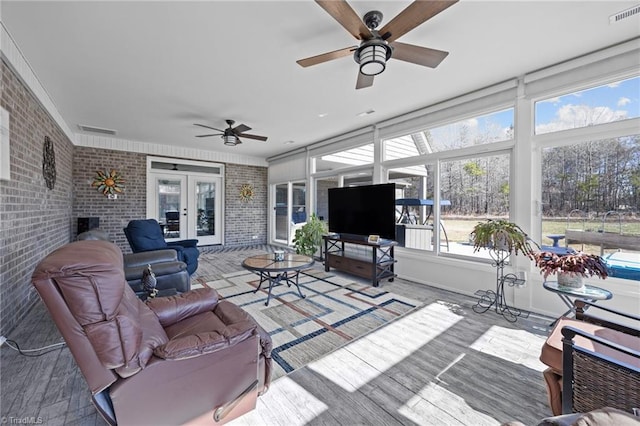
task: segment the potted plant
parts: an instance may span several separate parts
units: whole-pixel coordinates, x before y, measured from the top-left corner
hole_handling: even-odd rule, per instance
[[[306,224],[305,224],[300,228],[295,231],[295,236],[293,242],[297,254],[301,254],[313,257],[321,246],[322,242],[322,236],[328,232],[327,224],[319,219],[315,214],[312,214]]]
[[[583,278],[595,276],[605,280],[608,276],[607,267],[604,261],[600,256],[579,252],[560,255],[550,252],[542,251],[533,254],[533,259],[536,265],[545,279],[550,275],[557,274],[558,285],[567,287],[580,288],[583,286]]]
[[[516,254],[521,253],[531,258],[533,251],[529,243],[527,234],[516,224],[503,219],[488,219],[484,222],[478,223],[474,228],[471,234],[471,238],[474,245],[474,252],[478,251],[483,248],[503,251]]]

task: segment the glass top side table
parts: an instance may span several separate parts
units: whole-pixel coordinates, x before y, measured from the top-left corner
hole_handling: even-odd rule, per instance
[[[560,297],[563,302],[569,309],[560,316],[566,316],[571,313],[575,317],[575,306],[570,297],[576,298],[580,298],[588,301],[594,303],[599,300],[610,300],[613,296],[611,292],[602,288],[586,284],[581,288],[575,288],[563,286],[560,286],[557,281],[543,281],[543,287],[547,290],[555,293]],[[555,324],[556,320],[551,325]]]

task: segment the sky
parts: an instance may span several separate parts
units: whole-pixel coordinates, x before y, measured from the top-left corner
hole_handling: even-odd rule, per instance
[[[564,95],[537,102],[535,108],[535,119],[536,135],[560,130],[583,127],[595,124],[600,124],[625,119],[640,117],[640,77],[635,77],[622,81]]]

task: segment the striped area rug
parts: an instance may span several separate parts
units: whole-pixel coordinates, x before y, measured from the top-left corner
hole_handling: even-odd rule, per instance
[[[299,275],[299,285],[306,298],[300,298],[294,286],[289,287],[285,284],[274,287],[269,306],[265,306],[267,295],[266,283],[254,294],[260,280],[258,275],[247,271],[225,274],[221,280],[201,281],[192,288],[202,285],[216,289],[221,296],[248,311],[263,328],[270,333],[273,340],[272,356],[274,363],[273,380],[307,364],[360,336],[368,333],[417,307],[420,302],[394,294],[383,289],[353,282],[346,278],[310,268]]]

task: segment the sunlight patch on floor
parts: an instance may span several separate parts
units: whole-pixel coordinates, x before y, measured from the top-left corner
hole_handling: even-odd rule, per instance
[[[272,383],[267,393],[259,397],[257,402],[256,409],[228,423],[230,425],[245,425],[249,426],[262,425],[281,425],[284,418],[288,426],[304,425],[308,423],[328,409],[328,406],[314,396],[309,392],[288,377],[283,377]],[[296,401],[295,405],[287,403],[283,405],[282,401]]]
[[[485,414],[476,411],[467,404],[464,399],[436,384],[430,383],[398,409],[398,412],[409,420],[419,425],[444,424],[453,426],[454,425],[494,426],[501,424],[497,420]],[[460,419],[464,419],[463,423]]]
[[[386,325],[330,354],[307,365],[310,369],[322,375],[347,391],[352,392],[403,360],[460,321],[463,317],[452,313],[448,306],[442,303],[436,302],[421,308],[391,323]]]
[[[539,356],[543,345],[545,341],[544,337],[522,330],[518,330],[496,326],[492,326],[470,346],[470,348],[486,354],[500,358],[510,362],[520,364],[537,371],[543,372],[547,367],[539,361]]]

